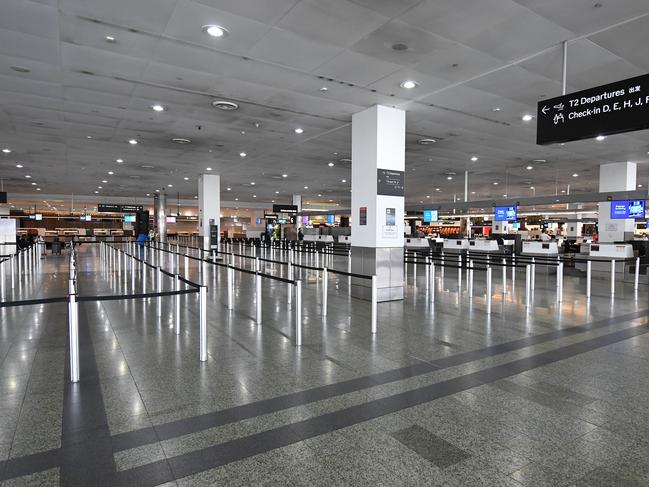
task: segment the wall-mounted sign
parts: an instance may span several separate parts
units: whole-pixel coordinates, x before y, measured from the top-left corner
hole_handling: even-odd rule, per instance
[[[404,173],[403,171],[390,170],[384,169],[377,169],[377,195],[398,196],[404,196],[405,192]]]
[[[494,221],[515,221],[517,218],[517,207],[495,207],[494,216]]]
[[[367,207],[360,207],[359,216],[359,225],[362,226],[366,226],[367,224]]]
[[[645,129],[649,129],[649,75],[643,75],[613,83],[538,102],[537,113],[537,144],[542,145],[590,138]]]
[[[98,212],[121,213],[132,213],[144,210],[142,205],[130,205],[108,204],[98,204],[97,209]]]
[[[264,218],[267,219],[277,219],[278,217],[278,215],[276,214],[272,214],[264,213]]]
[[[388,226],[392,226],[396,225],[396,209],[394,208],[386,208],[386,225]]]
[[[295,205],[291,205],[273,204],[273,209],[272,211],[276,213],[280,213],[297,214],[299,208]]]

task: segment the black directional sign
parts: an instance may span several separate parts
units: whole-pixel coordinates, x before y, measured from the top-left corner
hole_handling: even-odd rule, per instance
[[[377,169],[377,195],[400,196],[404,196],[405,192],[404,171],[389,170],[383,169]]]
[[[539,102],[537,112],[537,144],[542,145],[565,142],[645,129],[649,129],[649,75],[640,76]]]

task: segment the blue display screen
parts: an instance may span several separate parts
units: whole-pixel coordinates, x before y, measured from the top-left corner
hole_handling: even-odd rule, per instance
[[[335,224],[335,215],[331,214],[329,215],[327,215],[327,222],[328,224],[333,225]]]
[[[517,209],[514,205],[510,207],[495,207],[494,220],[497,221],[517,221]]]
[[[619,201],[611,201],[611,211],[610,215],[611,219],[645,219],[645,214],[646,202],[643,200],[623,200]]]
[[[428,223],[437,222],[438,220],[438,210],[424,210],[424,223]]]

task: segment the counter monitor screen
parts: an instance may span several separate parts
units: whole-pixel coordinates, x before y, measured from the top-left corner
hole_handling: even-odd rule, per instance
[[[168,223],[172,224],[176,223],[176,217],[174,216],[167,216],[166,219],[166,223]]]
[[[514,205],[510,207],[495,207],[494,218],[495,221],[515,221],[517,218],[517,209]]]
[[[335,215],[331,214],[327,215],[327,223],[330,225],[334,225],[335,223]]]
[[[645,219],[645,200],[622,200],[620,201],[611,201],[611,211],[610,215],[611,219]]]
[[[424,223],[429,223],[438,222],[438,210],[424,210]]]
[[[35,220],[42,220],[42,214],[35,214]]]
[[[124,222],[127,223],[135,223],[136,221],[136,216],[134,215],[125,215],[124,218]]]

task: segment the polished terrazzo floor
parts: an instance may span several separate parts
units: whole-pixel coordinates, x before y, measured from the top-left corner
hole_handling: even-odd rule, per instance
[[[181,335],[174,334],[172,299],[163,297],[160,317],[155,299],[80,302],[81,383],[72,385],[67,380],[67,309],[64,303],[0,309],[0,478],[3,487],[17,485],[438,485],[442,486],[649,485],[649,293],[644,285],[636,295],[631,283],[619,283],[613,300],[606,280],[594,280],[592,298],[586,301],[584,278],[567,270],[562,304],[557,304],[554,274],[538,269],[532,309],[524,308],[524,274],[519,272],[513,288],[510,274],[504,295],[499,273],[494,273],[492,313],[486,316],[484,273],[476,273],[474,299],[468,299],[465,277],[459,285],[455,269],[437,270],[434,284],[429,284],[421,267],[415,280],[410,265],[406,300],[378,305],[378,335],[370,334],[369,303],[348,297],[348,278],[330,274],[328,316],[321,317],[321,283],[313,271],[302,271],[304,346],[294,347],[294,323],[285,283],[264,279],[262,325],[255,324],[254,282],[252,276],[236,273],[235,310],[226,309],[226,270],[209,264],[203,273],[192,260],[186,276],[208,285],[208,361],[198,361],[198,304],[196,294],[181,297]],[[84,244],[78,253],[80,296],[119,294],[143,291],[142,270],[118,272],[99,261],[97,246]],[[67,291],[68,257],[47,256],[38,270],[25,273],[13,289],[7,289],[7,300],[62,296]],[[286,277],[286,268],[265,263],[265,272]],[[328,267],[346,270],[345,257],[334,257]],[[147,272],[145,289],[152,291],[153,273]],[[171,289],[172,281],[165,276],[164,290]],[[235,263],[251,268],[250,260]]]

